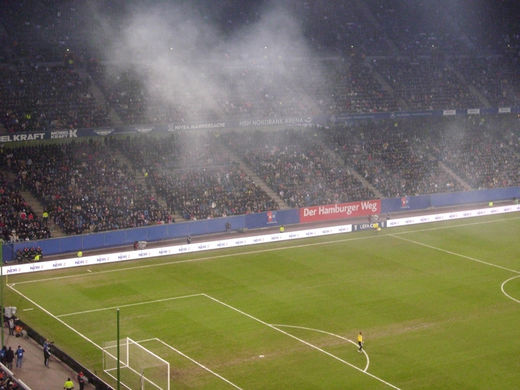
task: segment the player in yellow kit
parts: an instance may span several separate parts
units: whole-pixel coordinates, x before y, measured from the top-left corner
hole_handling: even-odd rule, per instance
[[[358,345],[359,345],[358,352],[361,352],[363,349],[363,336],[361,331],[360,331],[357,337]]]

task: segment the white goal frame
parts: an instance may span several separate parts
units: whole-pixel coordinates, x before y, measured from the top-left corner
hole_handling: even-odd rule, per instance
[[[135,374],[140,379],[140,390],[144,389],[153,388],[159,390],[170,390],[170,363],[132,339],[128,337],[120,341],[120,351],[123,351],[120,355],[119,367],[127,369]],[[148,355],[152,364],[146,367],[156,367],[165,366],[166,380],[162,383],[166,383],[166,387],[160,385],[154,382],[154,378],[150,378],[145,375],[143,367],[137,367],[133,363],[133,355],[131,351],[136,348],[143,354]],[[103,348],[103,371],[117,381],[117,377],[112,373],[117,370],[117,358],[116,354],[117,342],[108,342]],[[121,385],[130,390],[137,390],[131,388],[121,381]]]

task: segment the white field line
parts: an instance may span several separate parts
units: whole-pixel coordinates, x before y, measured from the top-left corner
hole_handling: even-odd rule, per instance
[[[292,338],[341,362],[387,385],[395,389],[399,390],[399,388],[380,378],[366,371],[369,363],[368,356],[365,352],[367,359],[367,365],[364,370],[356,366],[319,347],[312,344],[285,331],[275,325],[269,324],[239,309],[232,306],[209,295],[204,293],[190,295],[173,297],[152,301],[148,301],[121,306],[120,307],[150,304],[160,301],[169,301],[175,299],[187,298],[191,297],[202,296],[207,298],[217,303],[235,311],[251,319]],[[112,309],[107,307],[88,311],[78,312],[59,315],[62,317],[79,314],[83,314],[87,312],[94,312]],[[39,305],[35,304],[45,312],[79,334],[81,334],[66,324],[56,316],[53,315]],[[164,343],[175,351],[198,365],[200,364],[178,350]],[[351,341],[341,336],[324,331],[320,331],[349,341]],[[201,367],[211,372],[210,369],[201,365]],[[220,378],[231,384],[232,383],[222,377]],[[16,291],[13,287],[9,287]],[[84,336],[85,339],[90,340]],[[102,349],[99,345],[98,348]],[[280,325],[282,328],[284,325]]]
[[[504,295],[514,301],[518,303],[520,303],[520,300],[515,298],[508,294],[505,290],[505,286],[508,282],[512,280],[520,277],[520,275],[516,275],[504,281],[501,286],[501,290]]]
[[[126,365],[119,367],[124,369],[125,368],[132,372],[136,374],[137,377],[140,377],[153,386],[159,390],[163,390],[161,387],[149,379],[141,373],[137,371],[133,368],[127,364]],[[114,377],[108,373],[111,371],[117,370],[117,367],[114,368],[110,369],[104,369],[103,371],[112,377]],[[124,383],[120,381],[121,385],[122,384]],[[117,378],[113,378],[116,379],[117,382]],[[128,388],[126,385],[124,386]]]
[[[287,332],[252,315],[232,306],[209,295],[203,293],[203,295],[212,300],[253,320],[270,328],[277,331],[306,345],[344,364],[349,366],[362,373],[369,376],[374,379],[388,386],[397,390],[401,390],[398,387],[370,373],[365,371],[358,367],[315,345],[306,341]]]
[[[90,313],[103,311],[121,308],[136,306],[149,304],[169,301],[173,300],[180,299],[195,297],[204,295],[199,293],[200,294],[194,294],[181,296],[177,296],[147,301],[143,301],[129,304],[93,309],[56,315],[59,318],[72,316]]]
[[[99,349],[103,351],[103,348],[92,340],[83,334],[78,331],[74,328],[40,305],[16,289],[12,285],[8,285],[8,287],[23,298],[32,303],[32,304],[64,326],[66,327],[79,336]]]
[[[35,306],[54,319],[73,332],[85,340],[93,345],[100,350],[103,351],[103,348],[92,340],[68,324],[34,301],[16,289],[11,285],[7,285],[8,287],[23,298],[30,302]],[[109,376],[113,377],[113,376],[106,372]]]
[[[340,335],[335,334],[333,333],[318,329],[301,326],[290,325],[278,324],[270,324],[276,327],[282,327],[300,329],[312,331],[321,333],[329,335],[346,341],[352,344],[358,348],[358,344],[352,340],[349,339]],[[367,372],[370,362],[370,360],[368,355],[364,349],[363,348],[362,352],[365,356],[367,361],[366,365],[363,371]]]
[[[158,338],[152,338],[138,341],[138,343],[142,343],[152,341],[156,341],[160,343],[174,351],[185,358],[189,360],[198,366],[212,374],[225,382],[229,384],[234,388],[242,390],[242,388],[238,386],[229,380],[202,364],[174,347]],[[199,294],[202,295],[204,294]]]
[[[468,260],[486,265],[518,274],[520,274],[520,271],[509,268],[479,259],[466,255],[455,252],[438,247],[431,245],[418,241],[392,234],[388,234],[388,236],[394,237],[394,238],[408,242],[431,249],[448,254]]]
[[[111,273],[169,266],[180,264],[205,261],[231,257],[292,249],[316,246],[322,246],[335,244],[344,242],[365,240],[370,239],[407,234],[418,232],[450,229],[467,226],[478,225],[503,222],[505,220],[511,220],[520,219],[520,217],[511,218],[487,221],[475,222],[445,226],[439,226],[434,228],[416,229],[404,232],[381,234],[359,237],[354,237],[303,244],[282,246],[274,248],[267,248],[255,250],[230,253],[219,255],[201,257],[182,260],[176,260],[166,261],[154,264],[139,265],[85,273],[86,272],[69,275],[21,281],[11,284],[16,285],[59,280],[73,278],[95,276]]]
[[[506,292],[504,287],[508,282],[512,280],[520,277],[520,271],[512,269],[499,265],[469,256],[441,248],[437,247],[418,241],[406,238],[397,236],[398,235],[389,234],[389,236],[412,243],[438,251],[442,252],[468,260],[490,266],[511,272],[518,274],[504,281],[501,285],[501,290],[504,295],[515,302],[520,303],[520,300],[513,297]]]
[[[113,375],[109,372],[111,370],[104,370],[105,373],[116,381],[117,384],[117,377]],[[120,380],[120,385],[121,385],[128,389],[128,390],[132,390],[131,388],[126,385],[122,382]]]

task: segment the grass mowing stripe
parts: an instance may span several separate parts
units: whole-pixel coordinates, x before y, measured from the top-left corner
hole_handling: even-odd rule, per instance
[[[441,248],[431,245],[418,241],[402,237],[392,234],[388,234],[388,236],[393,237],[397,239],[405,241],[431,249],[442,252],[468,260],[490,266],[504,270],[518,274],[520,274],[520,271],[519,271],[502,266],[488,262],[469,256]]]
[[[152,264],[124,267],[119,267],[115,269],[92,272],[89,268],[88,273],[67,275],[54,277],[21,281],[11,284],[24,284],[51,281],[110,273],[167,266],[186,263],[203,261],[229,257],[230,256],[239,256],[253,254],[257,254],[281,250],[287,250],[314,246],[327,245],[352,241],[356,241],[369,239],[373,239],[377,237],[393,236],[418,232],[442,230],[468,226],[502,222],[512,220],[520,219],[520,217],[504,218],[495,220],[474,222],[444,226],[434,228],[416,229],[410,231],[382,234],[375,236],[351,237],[343,239],[331,240],[305,244],[283,246],[279,247],[231,253],[220,255],[208,256],[182,260],[175,260],[167,261],[156,264]]]
[[[10,289],[37,307],[46,314],[53,318],[60,323],[76,334],[96,347],[101,350],[104,349],[92,340],[56,316],[42,306],[37,303],[10,285],[7,285]]]
[[[154,303],[164,302],[172,300],[188,298],[195,297],[204,295],[199,293],[200,294],[192,294],[188,295],[171,297],[147,301],[138,302],[129,304],[125,304],[117,306],[106,307],[95,309],[88,310],[69,313],[62,314],[55,316],[59,318],[78,315],[97,312],[102,311],[110,310],[120,308],[130,307],[134,306],[143,305]]]
[[[351,367],[364,374],[369,376],[374,379],[388,386],[397,390],[401,390],[398,387],[356,366],[321,348],[298,337],[260,319],[256,317],[224,302],[204,293],[203,295],[212,300],[224,306],[256,321],[272,329],[277,331],[302,343],[326,355],[331,357],[336,360]]]

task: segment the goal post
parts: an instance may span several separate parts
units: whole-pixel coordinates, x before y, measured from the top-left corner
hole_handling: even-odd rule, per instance
[[[120,367],[121,377],[120,384],[126,388],[134,390],[170,390],[170,366],[169,362],[165,360],[139,343],[128,337],[120,341]],[[115,379],[115,373],[117,369],[117,341],[107,342],[103,347],[103,369],[105,373]]]

